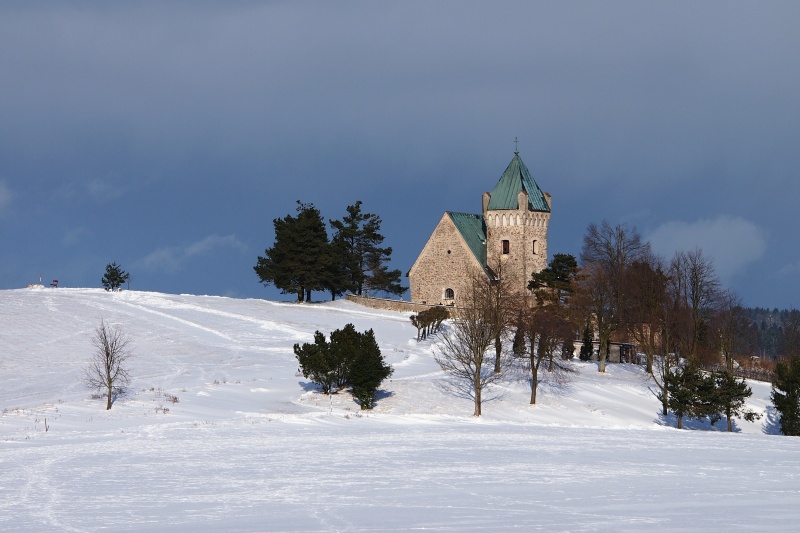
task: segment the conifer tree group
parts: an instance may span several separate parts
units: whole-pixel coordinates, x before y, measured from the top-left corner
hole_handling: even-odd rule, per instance
[[[265,256],[259,256],[254,270],[263,284],[272,284],[284,293],[297,294],[298,302],[311,301],[312,291],[328,290],[333,299],[347,292],[362,295],[381,293],[400,295],[407,290],[401,284],[401,273],[399,269],[391,270],[387,267],[391,257],[392,247],[381,247],[384,237],[380,232],[382,222],[379,216],[361,211],[361,200],[347,207],[347,215],[340,220],[332,220],[330,224],[334,231],[333,237],[329,239],[324,220],[319,210],[313,205],[297,201],[297,216],[290,215],[273,220],[275,238],[273,246],[265,250]]]
[[[375,403],[377,390],[382,382],[391,375],[393,371],[390,365],[386,364],[371,329],[362,333],[358,332],[352,324],[348,324],[343,328],[332,331],[329,342],[321,332],[315,331],[313,343],[295,344],[293,349],[299,364],[302,375],[320,386],[323,393],[327,394],[344,389],[349,386],[353,395],[359,402],[362,409],[372,409]]]
[[[747,398],[752,395],[752,391],[745,381],[725,371],[703,372],[692,361],[669,371],[667,375],[668,395],[666,402],[670,410],[677,416],[677,428],[681,430],[685,418],[703,419],[708,418],[712,425],[725,416],[727,420],[727,431],[733,431],[733,417],[741,417],[750,422],[760,419],[760,415],[751,410],[745,408]],[[663,393],[659,393],[659,399],[664,402]]]

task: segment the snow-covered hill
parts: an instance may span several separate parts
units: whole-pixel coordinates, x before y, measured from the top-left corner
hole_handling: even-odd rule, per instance
[[[529,387],[523,373],[491,391],[480,419],[471,418],[472,399],[460,395],[432,359],[432,341],[419,342],[406,314],[369,310],[345,301],[309,305],[213,297],[79,289],[24,289],[0,292],[0,507],[0,529],[39,531],[133,530],[398,531],[424,528],[443,531],[548,530],[719,530],[726,529],[790,531],[800,516],[800,447],[797,440],[778,436],[769,407],[769,384],[754,383],[750,407],[768,415],[755,424],[737,420],[738,433],[674,430],[658,416],[658,404],[640,367],[610,364],[607,374],[597,374],[595,364],[577,363],[570,383],[543,382],[537,407],[528,405]],[[311,341],[315,329],[327,333],[350,322],[360,331],[372,328],[395,375],[385,382],[375,411],[362,413],[348,393],[323,396],[298,373],[292,344]],[[82,384],[83,371],[92,351],[91,338],[100,319],[119,325],[133,340],[131,393],[108,411]]]

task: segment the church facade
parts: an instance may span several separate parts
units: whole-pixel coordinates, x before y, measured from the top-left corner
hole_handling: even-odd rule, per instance
[[[547,233],[551,211],[551,196],[541,190],[517,152],[514,156],[492,191],[483,193],[481,215],[446,211],[408,273],[412,302],[430,304],[459,305],[460,296],[465,295],[474,275],[486,276],[490,279],[507,279],[517,293],[527,291],[527,284],[533,273],[547,267]]]

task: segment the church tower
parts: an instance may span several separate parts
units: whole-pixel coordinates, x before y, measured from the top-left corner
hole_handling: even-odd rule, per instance
[[[547,233],[551,210],[551,195],[542,192],[516,150],[513,158],[492,191],[482,194],[482,214],[476,214],[446,211],[408,273],[412,301],[432,305],[460,305],[463,295],[468,294],[472,277],[476,273],[482,273],[491,279],[501,277],[509,281],[513,291],[525,294],[532,274],[547,267]]]
[[[542,192],[519,155],[519,151],[515,151],[514,157],[491,192],[483,195],[482,212],[486,227],[487,239],[487,266],[493,270],[502,270],[498,274],[523,291],[527,290],[527,284],[533,274],[547,267],[547,232],[551,211],[551,196]]]

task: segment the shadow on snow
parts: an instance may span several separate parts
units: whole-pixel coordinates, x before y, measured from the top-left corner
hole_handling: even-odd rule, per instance
[[[766,415],[762,427],[763,432],[768,435],[781,435],[782,433],[780,423],[780,415],[773,405],[769,405],[766,409]]]
[[[700,419],[684,417],[683,422],[683,429],[690,430],[701,430],[708,431],[727,432],[727,418],[723,415],[716,423],[712,425],[709,419],[705,417]],[[670,411],[666,416],[659,412],[657,418],[654,422],[661,425],[674,428],[677,428],[677,416]],[[736,419],[732,419],[732,433],[738,433],[742,431],[738,424]]]

